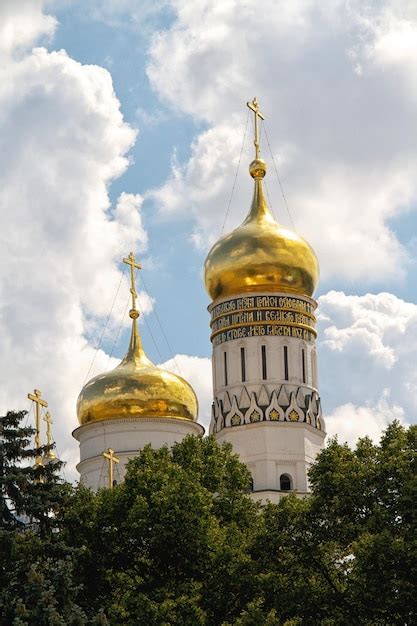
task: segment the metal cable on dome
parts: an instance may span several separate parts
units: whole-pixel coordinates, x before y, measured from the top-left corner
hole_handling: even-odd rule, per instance
[[[99,342],[92,360],[84,381],[83,386],[84,386],[88,379],[90,373],[98,352],[101,346],[102,341],[106,330],[116,301],[125,272],[125,268],[124,268],[121,275],[120,280],[115,293],[110,310],[108,315],[102,332],[100,338]]]
[[[235,188],[239,170],[245,142],[247,131],[249,116],[249,111],[248,109],[245,127],[239,158],[233,183],[231,193],[229,199],[225,216],[220,234],[220,238],[222,236],[226,223],[234,193]]]
[[[291,222],[293,230],[296,231],[293,219],[291,215],[282,184],[281,180],[279,176],[277,168],[273,154],[269,140],[265,122],[264,121],[262,125],[273,163],[275,171],[278,181],[285,206]]]
[[[148,323],[148,321],[145,315],[143,315],[143,318],[147,329],[151,337],[155,348],[162,363],[163,359],[163,358],[160,352],[159,348],[152,332]],[[148,296],[150,297],[149,294],[148,292]]]
[[[160,352],[156,341],[147,320],[146,316],[143,317],[143,318],[148,331],[151,337],[155,348],[158,354],[161,363],[163,362],[163,358]]]
[[[130,295],[129,295],[119,326],[117,331],[116,336],[111,349],[106,366],[105,371],[107,371],[109,364],[119,340],[124,320],[129,306],[130,300]]]
[[[265,179],[263,179],[263,183],[266,191],[268,202],[268,204],[274,218],[275,220],[276,218],[272,205],[269,193],[268,187],[266,183]]]
[[[169,342],[166,334],[164,329],[157,312],[155,308],[153,308],[152,311],[154,314],[158,322],[167,345],[170,353],[177,369],[180,375],[182,375],[181,369],[180,368],[175,358],[174,352]],[[150,294],[142,275],[142,282],[149,298],[151,298]]]

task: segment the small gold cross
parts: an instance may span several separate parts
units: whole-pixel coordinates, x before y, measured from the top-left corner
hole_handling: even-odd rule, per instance
[[[51,415],[49,411],[47,411],[42,419],[46,422],[47,426],[46,434],[47,436],[47,445],[49,446],[53,445],[54,442],[52,434],[52,426],[53,420]],[[54,450],[51,449],[47,452],[46,457],[51,460],[57,458],[57,456]]]
[[[256,152],[256,160],[258,160],[260,155],[259,132],[258,119],[264,120],[265,119],[263,115],[260,111],[259,104],[256,97],[255,97],[252,102],[247,102],[248,108],[253,111],[254,115],[255,129],[255,133],[254,144]]]
[[[41,391],[34,388],[34,393],[29,393],[27,397],[35,403],[35,449],[40,448],[41,445],[40,440],[40,423],[41,407],[48,407],[48,403],[41,398]],[[36,456],[35,462],[38,466],[42,464],[42,460],[40,456]]]
[[[130,266],[130,271],[131,285],[130,290],[132,297],[132,307],[129,312],[129,316],[133,319],[137,319],[139,313],[136,308],[136,301],[137,297],[135,275],[135,268],[142,269],[142,266],[137,262],[133,253],[131,251],[127,258],[122,259],[124,263]]]
[[[107,450],[102,453],[102,456],[108,460],[108,486],[110,489],[113,488],[114,464],[115,464],[120,462],[119,458],[115,456],[115,451],[109,447]]]

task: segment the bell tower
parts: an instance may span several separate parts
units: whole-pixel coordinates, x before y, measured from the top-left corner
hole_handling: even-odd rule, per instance
[[[312,297],[317,284],[319,271],[317,257],[308,242],[276,222],[266,202],[263,187],[267,166],[260,156],[259,121],[264,119],[256,99],[247,104],[254,114],[255,156],[248,169],[254,181],[254,194],[249,214],[240,226],[214,244],[205,261],[205,284],[212,301],[208,308],[210,315],[214,395],[210,430],[219,442],[229,441],[252,473],[254,498],[275,501],[292,490],[301,497],[309,492],[307,470],[324,443],[325,433],[318,389],[315,318],[316,303]]]

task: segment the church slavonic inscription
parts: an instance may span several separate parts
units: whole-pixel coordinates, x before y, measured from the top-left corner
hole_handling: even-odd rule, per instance
[[[295,297],[274,295],[235,298],[216,305],[210,309],[212,318],[211,322],[213,346],[232,340],[258,336],[274,336],[293,337],[313,342],[316,336],[315,325],[316,319],[314,315],[315,305],[314,301]]]

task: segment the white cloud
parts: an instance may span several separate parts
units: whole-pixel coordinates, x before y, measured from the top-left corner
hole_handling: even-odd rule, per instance
[[[417,305],[404,301],[390,293],[368,294],[361,296],[350,296],[340,292],[332,291],[319,298],[319,349],[320,389],[326,415],[326,426],[331,434],[339,433],[341,439],[346,438],[351,442],[355,437],[370,434],[374,439],[389,420],[396,418],[402,421],[415,422],[417,411],[417,373],[415,367],[415,356],[417,352]]]
[[[361,3],[265,0],[261,12],[255,2],[200,0],[190,3],[183,0],[171,0],[177,19],[154,36],[148,68],[149,80],[160,97],[172,107],[206,122],[209,127],[194,142],[190,160],[183,164],[174,163],[171,178],[154,194],[164,215],[174,217],[179,208],[177,198],[181,193],[183,215],[193,214],[196,226],[194,241],[207,244],[219,234],[230,195],[244,125],[243,100],[258,95],[266,115],[269,135],[296,227],[311,242],[318,253],[324,278],[334,277],[371,284],[396,284],[405,276],[410,258],[392,230],[392,220],[417,205],[417,160],[415,154],[417,127],[415,112],[417,97],[409,64],[415,55],[414,33],[417,21],[412,2]],[[230,213],[227,229],[242,221],[250,202],[248,175],[242,172]],[[263,151],[271,166],[266,182],[279,219],[288,224],[265,140]],[[247,144],[244,155],[244,171],[253,151]]]
[[[390,406],[385,393],[375,406],[356,406],[352,403],[348,403],[337,407],[331,414],[326,417],[326,429],[329,437],[337,436],[339,443],[347,442],[352,447],[354,447],[358,439],[366,436],[371,438],[374,443],[378,443],[384,430],[395,419],[404,425],[407,425],[404,416],[404,412],[402,408],[396,405]]]
[[[122,193],[112,211],[107,188],[129,165],[128,152],[136,139],[136,131],[124,122],[110,74],[101,67],[78,63],[63,51],[49,52],[43,48],[28,49],[42,37],[52,34],[56,21],[42,12],[43,2],[2,2],[0,10],[0,30],[4,53],[0,67],[0,260],[2,271],[0,278],[0,344],[2,359],[0,406],[2,410],[28,407],[27,392],[39,387],[47,399],[54,419],[54,430],[60,455],[73,461],[76,447],[69,434],[76,425],[75,402],[96,351],[94,342],[87,339],[95,332],[99,336],[121,277],[117,262],[131,250],[145,252],[148,238],[140,216],[142,200],[138,195]],[[128,302],[129,292],[127,281],[122,280],[110,324],[113,333]],[[90,376],[118,362],[99,349]],[[153,303],[146,294],[141,294],[142,308],[149,311]]]
[[[211,407],[213,395],[212,388],[212,376],[211,359],[181,354],[177,354],[172,358],[162,364],[161,367],[181,376],[187,380],[193,388],[196,393],[199,403],[199,416],[198,420],[205,428],[207,434],[211,417]]]
[[[57,21],[53,16],[45,14],[42,10],[46,3],[45,0],[19,0],[19,6],[17,7],[16,0],[2,0],[0,7],[0,53],[4,53],[8,54],[20,52],[25,48],[29,47],[41,37],[51,38],[55,31],[57,25]]]

